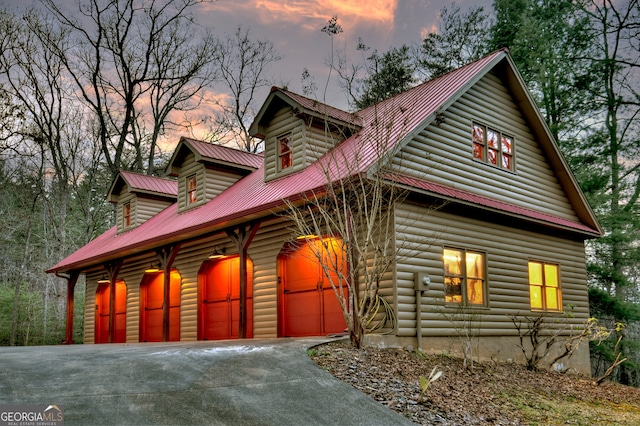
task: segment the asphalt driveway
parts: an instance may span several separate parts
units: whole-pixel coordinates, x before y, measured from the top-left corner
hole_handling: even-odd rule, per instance
[[[254,339],[226,341],[25,347],[0,347],[0,404],[55,404],[64,408],[64,425],[371,425],[411,424],[401,416],[381,405],[317,367],[305,354],[308,348],[327,339]]]

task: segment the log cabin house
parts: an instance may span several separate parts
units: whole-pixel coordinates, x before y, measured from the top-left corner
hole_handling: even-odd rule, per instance
[[[411,193],[394,207],[395,239],[422,249],[396,259],[378,291],[391,310],[382,330],[368,336],[369,344],[417,345],[428,351],[457,351],[455,314],[460,307],[470,308],[476,321],[479,356],[496,359],[522,359],[511,315],[550,315],[565,324],[579,326],[589,317],[584,240],[601,236],[602,231],[506,50],[501,50],[369,108],[351,114],[280,88],[273,88],[251,127],[252,134],[264,140],[264,153],[257,155],[182,137],[166,169],[167,179],[120,171],[107,194],[117,211],[115,226],[47,271],[68,279],[67,341],[72,341],[74,287],[81,273],[86,277],[84,343],[178,341],[323,335],[342,332],[346,324],[332,292],[323,285],[317,262],[304,255],[305,243],[292,243],[291,223],[281,213],[285,199],[301,202],[303,195],[327,185],[327,177],[318,165],[332,152],[340,151],[345,159],[358,150],[357,172],[365,173],[375,168],[379,158],[366,152],[373,126],[386,129],[385,159],[396,167],[387,178]],[[589,374],[589,348],[584,345],[569,362],[574,369]],[[429,209],[433,199],[447,201],[442,209]],[[338,169],[331,179],[342,178]]]

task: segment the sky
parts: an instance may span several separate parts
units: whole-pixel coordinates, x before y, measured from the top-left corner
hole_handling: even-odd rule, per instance
[[[216,36],[233,35],[239,26],[249,30],[250,38],[271,41],[282,59],[274,64],[268,72],[276,86],[284,86],[297,93],[303,93],[301,78],[303,70],[307,68],[317,87],[316,98],[338,108],[348,109],[347,95],[339,86],[335,72],[330,75],[327,63],[332,52],[331,37],[320,31],[334,15],[344,31],[333,38],[334,49],[346,51],[348,63],[363,63],[363,53],[355,50],[360,38],[369,48],[368,54],[375,50],[381,53],[404,44],[419,45],[425,35],[438,29],[441,8],[452,6],[452,0],[218,0],[200,4],[195,16],[200,25],[211,28]],[[24,7],[30,4],[38,4],[38,0],[0,0],[0,5],[11,9]],[[456,4],[464,10],[474,6],[490,7],[492,0],[457,0]],[[69,11],[77,11],[76,0],[55,0],[60,7]],[[258,109],[267,96],[269,88],[265,87],[256,95]],[[329,76],[328,90],[325,97],[324,91]]]
[[[220,0],[207,6],[200,20],[201,24],[212,26],[217,33],[233,33],[239,24],[248,29],[254,37],[272,41],[283,59],[274,66],[272,74],[277,84],[286,84],[291,91],[302,93],[301,75],[304,68],[308,68],[320,92],[325,86],[329,69],[326,63],[331,53],[331,38],[321,30],[332,16],[337,16],[343,32],[334,37],[334,47],[347,52],[347,61],[355,63],[363,61],[362,53],[355,50],[359,37],[372,50],[376,49],[381,53],[404,44],[419,44],[426,34],[437,29],[439,21],[439,13],[442,7],[452,5],[450,0]],[[346,96],[336,89],[337,83],[334,75],[331,81],[333,89],[324,100],[331,105],[346,108]],[[490,6],[490,0],[459,0],[455,3],[463,9],[476,5]]]

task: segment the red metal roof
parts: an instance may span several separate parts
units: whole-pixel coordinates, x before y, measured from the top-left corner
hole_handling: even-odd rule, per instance
[[[214,160],[220,160],[229,163],[236,164],[256,169],[262,165],[264,155],[251,153],[228,147],[221,145],[214,144],[189,138],[183,137],[182,139],[187,142],[197,153],[203,157]]]
[[[132,191],[139,191],[148,192],[177,197],[178,193],[178,185],[176,180],[168,179],[152,176],[144,175],[127,171],[121,170],[120,174]]]
[[[379,160],[381,154],[392,154],[395,147],[418,131],[440,110],[445,108],[474,83],[507,55],[504,51],[498,51],[448,74],[418,86],[379,104],[360,111],[358,115],[362,120],[362,128],[311,165],[301,171],[266,182],[264,180],[264,165],[240,180],[203,206],[178,214],[176,204],[172,205],[130,232],[116,235],[115,228],[108,231],[51,268],[48,272],[78,269],[106,260],[118,258],[169,242],[197,236],[205,232],[212,232],[225,227],[233,220],[271,214],[273,209],[284,204],[284,199],[294,199],[312,191],[320,190],[330,182],[366,171]],[[407,180],[403,183],[434,192],[438,194],[557,225],[561,224],[570,228],[593,234],[594,230],[584,225],[452,189],[423,182]],[[189,140],[194,147],[215,158],[227,153],[219,146]],[[277,88],[300,103],[313,101]],[[351,113],[333,111],[332,114],[354,117]],[[257,158],[251,153],[244,160]]]
[[[589,233],[599,237],[600,233],[597,229],[593,229],[581,223],[508,203],[503,202],[455,188],[404,175],[396,174],[387,174],[384,178],[415,188],[422,189],[430,193],[436,194],[447,198],[466,202],[473,205],[477,205],[527,218],[536,220]]]

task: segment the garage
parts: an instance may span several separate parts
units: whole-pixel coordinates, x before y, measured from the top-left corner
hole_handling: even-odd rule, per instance
[[[145,273],[141,283],[140,342],[158,342],[163,341],[163,314],[164,292],[164,272]],[[170,271],[169,300],[169,326],[168,341],[180,341],[180,274],[175,270]]]
[[[198,339],[203,340],[210,340],[233,339],[238,338],[239,334],[240,308],[240,256],[231,256],[210,260],[204,264],[199,275],[199,306]],[[252,261],[248,260],[247,268],[248,272],[246,303],[246,329],[245,338],[253,337],[253,279],[252,275],[253,267]]]
[[[109,343],[110,311],[110,281],[105,281],[99,283],[96,293],[96,318],[95,343]],[[112,339],[112,343],[124,343],[126,340],[126,311],[127,289],[124,281],[117,281],[115,285],[115,312],[114,331]]]
[[[333,265],[329,274],[331,281],[324,271],[318,255],[319,240],[303,241],[285,245],[279,256],[279,299],[280,303],[279,316],[279,337],[293,337],[314,336],[345,332],[346,324],[343,313],[331,282],[342,284],[342,289],[348,301],[348,290],[346,285],[337,279],[339,270],[345,277],[345,263],[342,259],[339,241],[324,239],[323,241],[330,250],[322,250],[323,262],[327,265]]]

